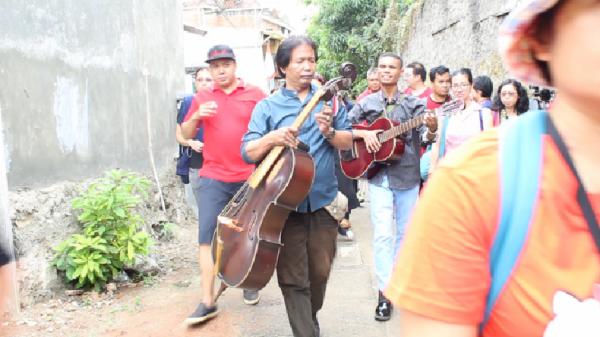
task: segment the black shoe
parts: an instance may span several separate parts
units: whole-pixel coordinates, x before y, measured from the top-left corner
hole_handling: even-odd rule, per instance
[[[379,297],[378,304],[375,311],[375,320],[380,321],[387,321],[390,319],[392,310],[392,305],[390,301],[383,295],[381,291],[379,293]]]
[[[255,290],[248,290],[244,289],[243,292],[244,303],[248,305],[255,305],[259,302],[260,298],[259,292]]]
[[[209,307],[202,303],[200,303],[194,312],[184,320],[186,324],[191,325],[201,323],[213,318],[218,314],[218,310],[216,305]]]

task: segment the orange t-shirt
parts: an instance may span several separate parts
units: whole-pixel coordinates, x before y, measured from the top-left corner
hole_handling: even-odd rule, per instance
[[[489,256],[500,215],[500,190],[497,130],[492,130],[449,155],[433,175],[420,200],[408,229],[392,278],[385,294],[396,305],[406,310],[432,319],[456,324],[477,325],[482,321],[490,283]],[[512,274],[498,298],[488,323],[483,332],[483,337],[541,336],[553,315],[553,297],[557,291],[566,291],[581,300],[592,298],[593,285],[600,282],[600,257],[576,197],[577,182],[551,138],[545,135],[543,146],[543,171],[539,198],[536,203],[529,234]],[[600,217],[600,194],[588,194],[596,215]]]

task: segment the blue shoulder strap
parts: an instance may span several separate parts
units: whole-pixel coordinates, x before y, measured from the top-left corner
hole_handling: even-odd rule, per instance
[[[486,304],[484,319],[481,325],[481,332],[488,321],[492,310],[498,298],[510,276],[516,264],[529,232],[529,224],[531,220],[538,195],[542,162],[542,140],[546,127],[546,111],[531,111],[506,123],[500,128],[499,140],[501,192],[501,215],[496,234],[490,253],[490,263],[491,283]]]
[[[446,136],[446,134],[449,122],[449,116],[444,116],[444,118],[442,122],[442,125],[440,137],[440,142],[438,154],[438,160],[442,158],[445,154]]]

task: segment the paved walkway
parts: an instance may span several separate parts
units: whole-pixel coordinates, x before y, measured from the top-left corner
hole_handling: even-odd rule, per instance
[[[374,276],[371,239],[372,235],[367,206],[354,210],[351,219],[355,236],[355,241],[338,241],[338,252],[328,286],[325,304],[319,315],[322,337],[378,337],[398,336],[398,318],[395,314],[389,322],[378,322],[373,319],[377,295]],[[281,294],[274,277],[261,293],[261,301],[255,308],[242,303],[240,290],[229,290],[220,301],[222,313],[239,313],[239,319],[227,320],[234,325],[231,333],[236,336],[270,336],[292,336]],[[206,329],[213,325],[219,325],[219,316],[215,321],[207,324]],[[197,329],[200,333],[205,327]]]

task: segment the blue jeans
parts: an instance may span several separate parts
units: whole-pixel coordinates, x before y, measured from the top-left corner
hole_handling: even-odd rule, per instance
[[[396,256],[399,250],[405,231],[407,223],[411,215],[418,197],[419,187],[418,185],[410,189],[404,190],[390,189],[387,177],[385,177],[380,187],[369,182],[369,189],[371,222],[373,226],[373,244],[375,271],[379,290],[384,290],[389,281]]]

